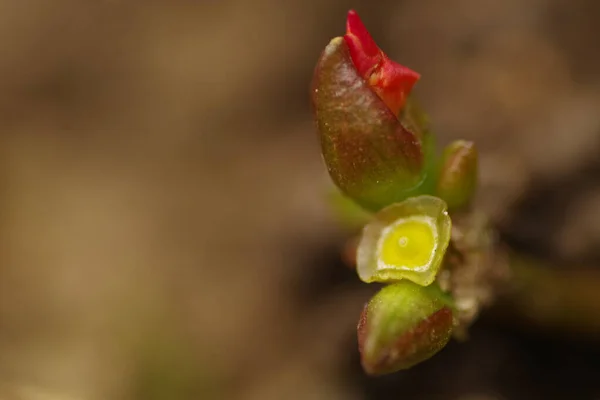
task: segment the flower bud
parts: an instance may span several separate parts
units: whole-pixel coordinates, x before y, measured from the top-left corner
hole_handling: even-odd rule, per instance
[[[443,200],[432,196],[417,196],[387,207],[378,212],[370,222],[364,227],[357,251],[357,271],[360,279],[366,282],[395,282],[403,279],[407,279],[423,286],[429,285],[435,280],[450,241],[451,223],[446,204]]]
[[[333,39],[325,49],[320,58],[316,67],[312,84],[311,98],[322,150],[323,158],[332,179],[341,191],[365,208],[372,210],[378,210],[390,204],[403,200],[414,192],[424,180],[425,174],[423,170],[424,158],[421,143],[417,135],[403,126],[397,117],[359,73],[351,58],[347,43],[341,36]]]
[[[363,368],[369,375],[379,375],[409,368],[430,358],[444,347],[451,337],[453,326],[453,315],[451,299],[436,285],[424,287],[408,281],[404,281],[384,287],[376,294],[364,308],[357,328],[359,349]]]
[[[441,169],[437,186],[437,195],[446,201],[450,209],[456,209],[468,205],[476,189],[478,156],[474,142],[459,140],[452,143],[445,149]]]

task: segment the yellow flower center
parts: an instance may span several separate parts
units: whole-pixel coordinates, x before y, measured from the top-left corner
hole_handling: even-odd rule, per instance
[[[401,219],[384,231],[379,241],[378,252],[378,269],[397,268],[418,271],[426,269],[429,265],[433,257],[434,252],[437,246],[437,231],[432,218],[426,217],[413,217],[411,218]]]

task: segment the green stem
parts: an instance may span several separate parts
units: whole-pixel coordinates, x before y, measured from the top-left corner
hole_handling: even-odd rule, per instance
[[[521,318],[542,328],[577,334],[593,335],[597,338],[600,333],[600,269],[552,266],[538,260],[517,254],[511,254],[510,261],[513,273],[512,286],[501,304],[504,305],[502,312],[510,311],[504,316]]]

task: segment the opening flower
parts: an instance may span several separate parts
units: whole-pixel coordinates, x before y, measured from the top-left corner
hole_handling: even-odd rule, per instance
[[[361,280],[368,282],[392,282],[407,279],[424,286],[430,285],[435,279],[442,264],[443,258],[450,241],[451,221],[447,211],[446,203],[439,198],[430,196],[413,197],[385,208],[376,214],[374,220],[365,226],[358,246],[357,257],[357,271]]]
[[[420,75],[414,71],[400,64],[389,59],[385,53],[379,48],[371,36],[358,15],[354,10],[350,10],[347,17],[346,32],[344,39],[347,45],[353,62],[359,73],[368,83],[394,114],[398,115],[403,106],[415,83],[420,79]]]
[[[323,157],[332,180],[343,193],[367,210],[376,211],[388,205],[418,194],[421,189],[429,181],[426,169],[425,141],[410,121],[400,120],[408,107],[402,108],[418,75],[409,69],[391,61],[375,44],[357,15],[351,10],[348,19],[348,31],[345,36],[332,39],[321,54],[316,66],[311,87],[311,100],[320,140]]]

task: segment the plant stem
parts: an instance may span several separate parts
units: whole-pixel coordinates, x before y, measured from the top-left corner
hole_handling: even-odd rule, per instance
[[[592,268],[581,268],[551,265],[540,260],[513,253],[510,257],[510,264],[513,275],[509,290],[500,302],[500,314],[512,319],[516,317],[541,328],[555,330],[575,334],[590,335],[597,338],[600,333],[600,270]]]

